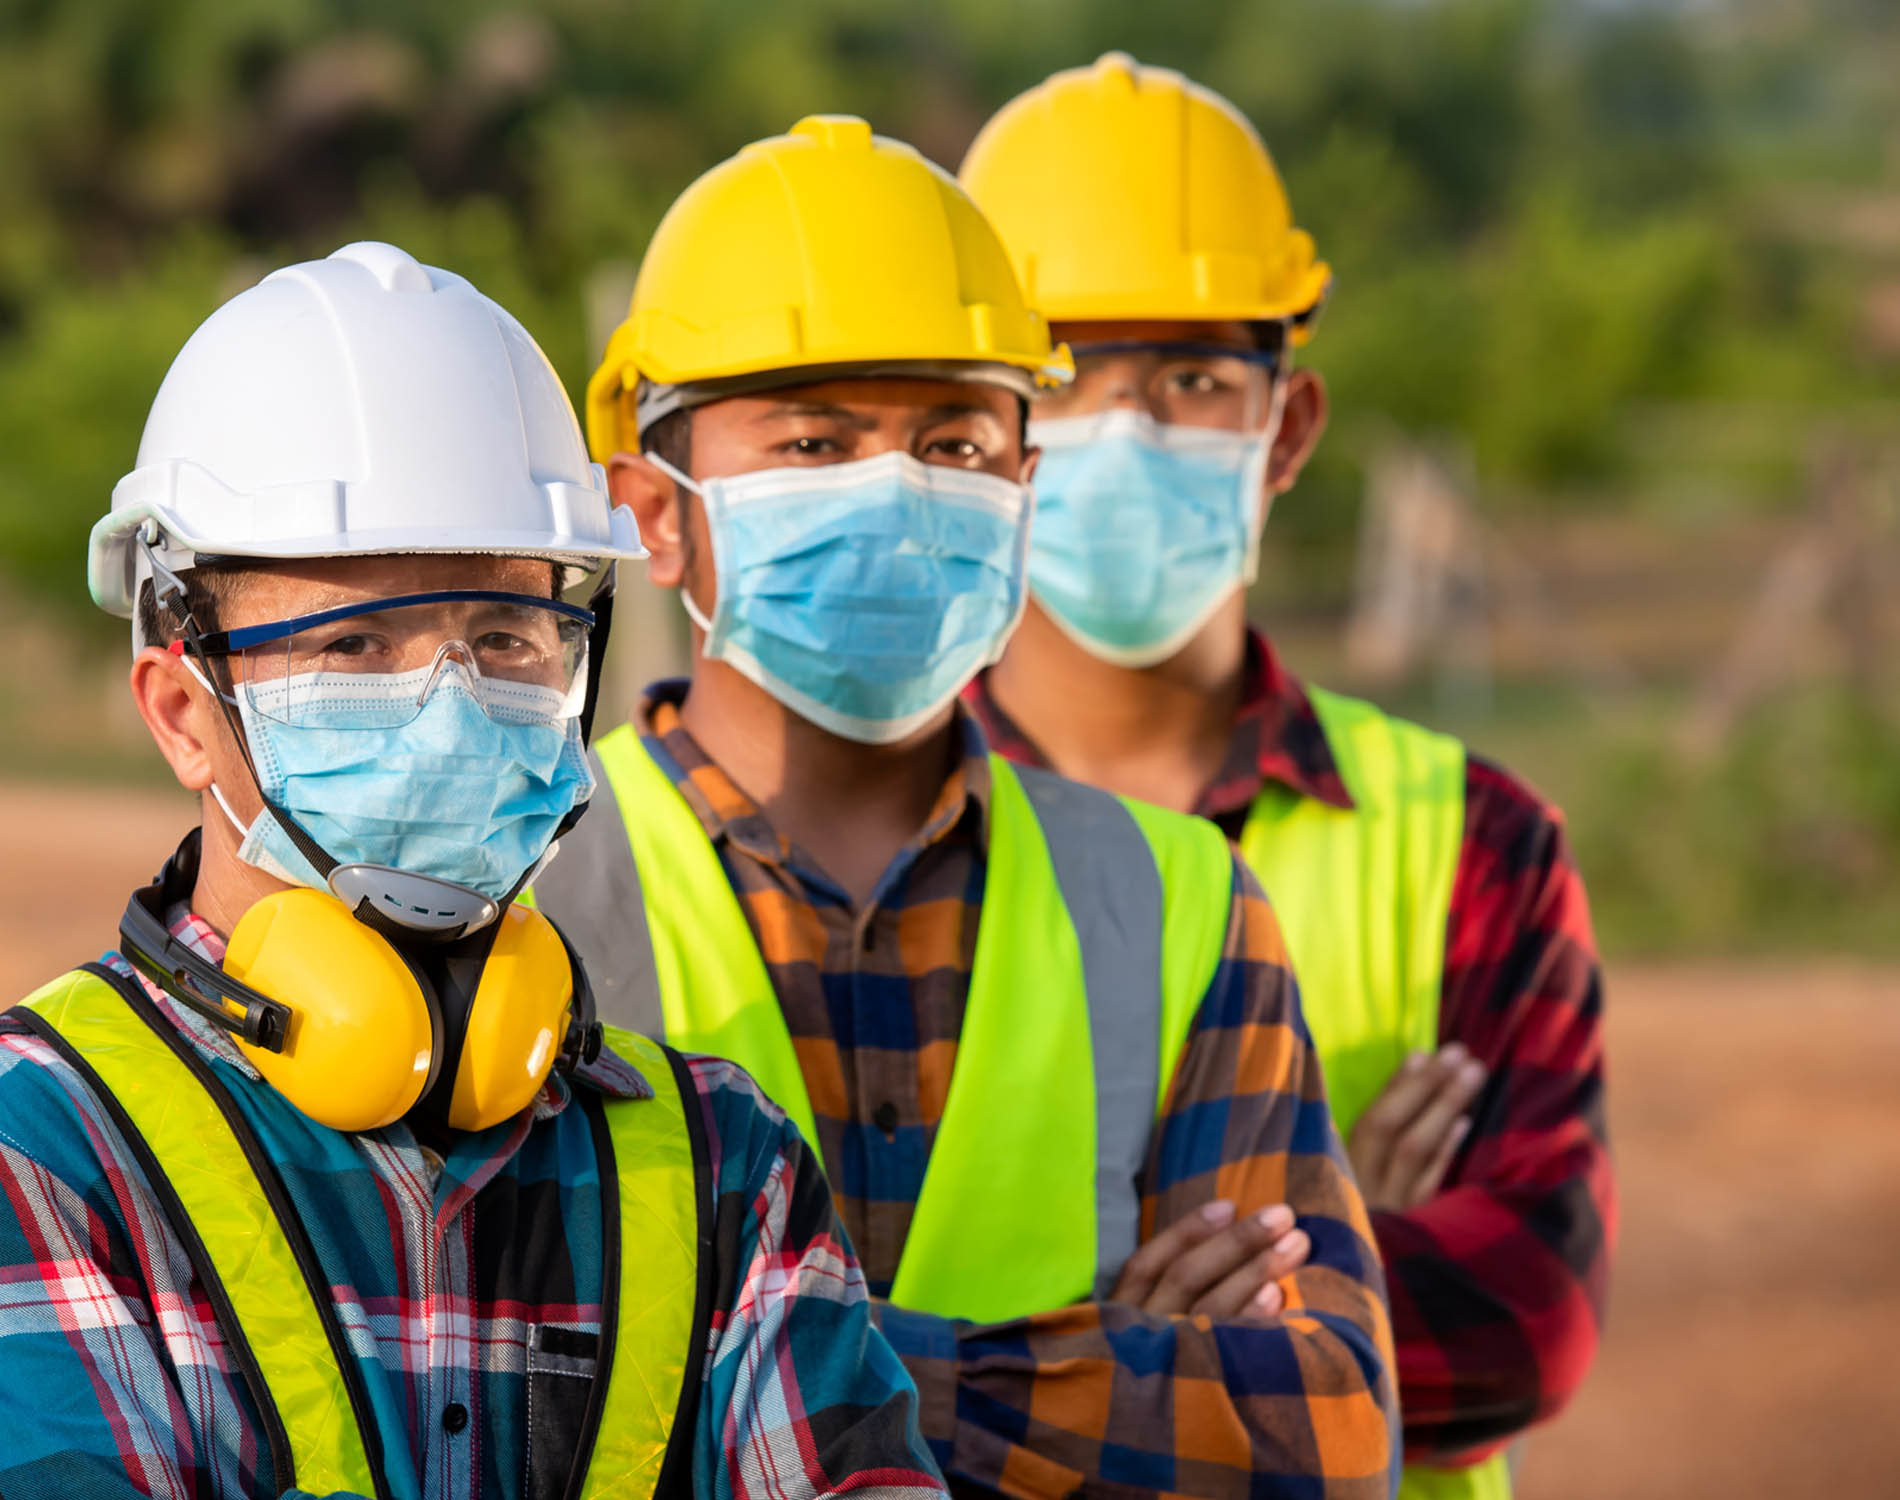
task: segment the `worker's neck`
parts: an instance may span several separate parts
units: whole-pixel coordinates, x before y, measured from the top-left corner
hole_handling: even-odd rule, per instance
[[[929,725],[897,743],[873,746],[842,738],[806,721],[724,662],[698,659],[681,714],[686,731],[733,782],[759,805],[777,832],[803,849],[862,907],[903,845],[919,832],[938,799],[958,755],[948,707]]]
[[[208,791],[203,798],[199,867],[190,901],[192,913],[227,940],[242,916],[261,899],[290,888],[286,883],[237,858],[238,835]]]
[[[1074,642],[1033,601],[1002,660],[989,672],[988,688],[997,703],[1061,774],[1160,805],[1190,812],[1223,763],[1242,694],[1246,646],[1245,596],[1238,590],[1182,650],[1155,666],[1132,668],[1105,663]]]

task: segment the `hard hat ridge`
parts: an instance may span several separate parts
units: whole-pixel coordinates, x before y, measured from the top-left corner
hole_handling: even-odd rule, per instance
[[[1031,300],[1050,320],[1156,319],[1288,321],[1293,342],[1301,343],[1332,279],[1307,233],[1294,227],[1284,185],[1257,131],[1228,100],[1172,70],[1139,65],[1125,53],[1108,53],[1090,67],[1061,71],[1002,107],[977,135],[961,167],[960,179],[1000,232]]]
[[[161,384],[141,439],[137,467],[116,485],[111,509],[93,530],[88,570],[95,601],[114,614],[131,614],[144,567],[136,536],[146,531],[174,570],[190,567],[199,554],[262,559],[380,553],[480,553],[537,556],[589,570],[611,560],[644,556],[629,513],[610,504],[603,473],[589,461],[571,405],[551,365],[520,323],[458,275],[423,265],[392,245],[365,243],[274,272],[215,311],[188,340]]]
[[[781,135],[752,143],[692,183],[668,211],[648,246],[627,316],[588,387],[587,414],[589,445],[598,460],[637,444],[639,430],[659,409],[694,403],[677,392],[730,391],[722,382],[787,383],[774,376],[915,366],[1026,388],[1067,377],[1067,352],[1052,349],[1046,324],[1025,300],[1003,245],[956,180],[908,146],[878,135],[855,117],[811,116]],[[636,399],[662,389],[662,401]]]

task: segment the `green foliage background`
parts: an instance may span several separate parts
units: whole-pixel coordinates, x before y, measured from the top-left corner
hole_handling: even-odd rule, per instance
[[[1900,186],[1900,12],[1883,0],[1710,0],[1686,5],[1537,0],[990,0],[916,4],[881,0],[551,0],[534,8],[455,0],[0,0],[0,587],[91,640],[118,641],[84,594],[84,534],[133,460],[144,412],[171,355],[209,309],[270,266],[376,236],[462,272],[524,318],[577,393],[587,374],[585,285],[602,264],[633,261],[671,196],[724,154],[813,110],[856,112],[952,168],[983,118],[1016,91],[1113,46],[1186,71],[1232,97],[1259,124],[1338,283],[1310,356],[1330,380],[1340,420],[1274,532],[1316,590],[1337,586],[1356,512],[1366,434],[1381,424],[1468,441],[1486,505],[1503,514],[1611,506],[1658,511],[1707,499],[1746,510],[1800,503],[1802,462],[1818,425],[1892,431],[1900,358],[1865,329],[1864,299],[1895,250],[1853,232],[1853,204]],[[1742,747],[1716,778],[1685,789],[1652,747],[1610,751],[1565,784],[1616,940],[1635,946],[1775,940],[1876,943],[1888,924],[1839,922],[1900,885],[1896,738],[1889,721],[1858,707],[1797,751]],[[1793,805],[1754,815],[1783,772],[1823,769],[1818,802],[1869,808],[1823,920],[1756,882],[1694,918],[1655,917],[1655,902],[1714,856],[1772,870],[1827,817]],[[1681,867],[1623,831],[1646,808],[1677,830]],[[1731,413],[1713,423],[1657,424],[1667,411]]]

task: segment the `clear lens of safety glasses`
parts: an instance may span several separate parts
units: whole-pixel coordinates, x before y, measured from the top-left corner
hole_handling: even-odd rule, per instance
[[[585,699],[591,612],[563,601],[487,591],[446,591],[360,602],[284,621],[225,632],[205,640],[207,652],[228,656],[254,710],[281,723],[396,727],[414,720],[433,691],[469,691],[493,720],[516,723],[558,723],[580,715]]]
[[[1036,416],[1053,419],[1094,414],[1132,396],[1156,421],[1171,425],[1245,430],[1264,421],[1272,378],[1281,361],[1278,351],[1252,350],[1214,344],[1130,341],[1072,344],[1077,369],[1073,382],[1037,395]]]

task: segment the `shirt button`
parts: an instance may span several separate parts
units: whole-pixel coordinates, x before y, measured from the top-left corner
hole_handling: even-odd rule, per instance
[[[885,1101],[878,1106],[873,1115],[873,1122],[888,1140],[894,1140],[900,1121],[899,1111],[893,1102]]]
[[[468,1409],[460,1402],[451,1402],[442,1411],[442,1425],[445,1431],[451,1435],[458,1434],[466,1428],[469,1418]]]

